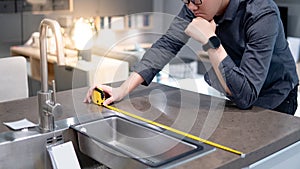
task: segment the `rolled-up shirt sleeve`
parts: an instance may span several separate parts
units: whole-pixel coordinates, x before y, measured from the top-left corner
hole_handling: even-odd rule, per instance
[[[163,68],[171,59],[175,57],[178,52],[185,44],[189,38],[184,32],[188,24],[190,23],[194,16],[188,8],[184,5],[177,17],[174,18],[168,30],[159,40],[155,42],[149,50],[147,50],[140,62],[139,62],[133,67],[132,71],[136,72],[140,74],[144,80],[143,85],[149,85],[153,79],[156,74],[163,69]]]
[[[261,15],[257,16],[254,18],[249,19],[245,26],[246,30],[245,35],[247,39],[245,46],[245,50],[242,57],[241,61],[238,65],[234,62],[230,56],[225,57],[218,67],[225,81],[227,86],[231,90],[231,95],[226,97],[231,99],[238,107],[242,109],[246,109],[252,106],[257,100],[260,92],[264,84],[267,77],[273,53],[274,48],[278,34],[278,15],[273,11],[266,11]],[[207,73],[205,79],[211,86],[223,92],[224,91],[214,73]]]

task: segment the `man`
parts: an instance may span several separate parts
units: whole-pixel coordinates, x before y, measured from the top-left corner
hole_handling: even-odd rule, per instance
[[[283,26],[280,18],[279,11],[273,0],[182,0],[185,4],[176,18],[172,22],[168,30],[145,54],[143,58],[135,67],[134,71],[126,81],[119,88],[113,88],[104,85],[98,86],[111,96],[103,104],[109,104],[115,101],[119,101],[140,84],[148,85],[156,74],[172,59],[186,42],[191,37],[203,45],[203,49],[207,51],[213,68],[205,74],[205,79],[208,84],[222,92],[241,109],[249,109],[252,105],[287,113],[293,115],[297,107],[297,94],[298,78],[294,61],[285,38]],[[90,102],[92,87],[87,94],[84,102]]]

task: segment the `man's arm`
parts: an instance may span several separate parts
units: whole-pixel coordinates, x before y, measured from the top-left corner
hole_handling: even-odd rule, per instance
[[[117,88],[113,88],[105,86],[100,87],[111,96],[105,100],[103,104],[106,105],[110,104],[115,101],[118,101],[122,99],[137,87],[141,84],[144,80],[138,73],[134,72],[133,71],[127,80],[123,82],[121,86]]]
[[[184,5],[179,14],[173,20],[169,28],[165,34],[153,44],[151,48],[147,50],[142,59],[139,63],[134,66],[133,71],[137,72],[142,76],[144,80],[143,85],[149,85],[157,73],[162,70],[165,65],[172,59],[173,59],[180,50],[187,42],[190,37],[186,35],[184,31],[193,18],[194,16],[188,8]]]
[[[91,103],[91,99],[92,93],[95,88],[100,88],[106,93],[110,96],[110,97],[106,99],[103,103],[105,105],[111,104],[111,103],[115,101],[119,101],[125,97],[127,95],[145,80],[137,73],[136,72],[132,72],[130,76],[127,79],[127,80],[122,83],[120,87],[114,88],[110,86],[104,85],[96,85],[91,87],[88,91],[84,100],[84,102]]]
[[[190,25],[186,28],[185,33],[193,38],[202,44],[206,44],[207,43],[209,38],[216,35],[215,34],[216,25],[213,20],[209,22],[206,20],[202,18],[199,17],[194,19],[193,20]],[[221,45],[219,48],[215,49],[209,49],[208,52],[209,58],[213,68],[222,87],[228,95],[231,95],[231,92],[226,84],[221,72],[220,73],[219,66],[220,64],[227,55],[226,51],[225,50]]]
[[[226,52],[222,46],[216,50],[212,49],[208,51],[209,57],[216,75],[218,80],[230,99],[235,102],[238,107],[244,109],[251,107],[257,100],[260,92],[266,80],[271,60],[274,47],[278,33],[278,17],[275,11],[266,11],[264,15],[259,15],[254,19],[250,18],[251,24],[247,27],[245,31],[247,38],[247,40],[240,64],[238,67]],[[188,34],[196,40],[203,44],[207,43],[209,37],[215,35],[215,27],[210,27],[212,24],[201,18],[197,18],[187,27],[186,33]],[[201,19],[203,22],[199,23],[197,22]]]
[[[132,71],[134,71],[127,80],[119,87],[115,88],[105,85],[100,85],[91,87],[88,92],[83,102],[91,102],[91,97],[93,89],[96,87],[102,88],[106,93],[111,96],[105,100],[104,104],[109,104],[115,101],[119,101],[127,95],[133,90],[140,84],[149,85],[154,77],[177,53],[188,40],[189,38],[184,32],[185,29],[192,19],[193,19],[194,15],[189,11],[185,5],[184,5],[177,17],[175,17],[168,30],[149,50],[147,50],[140,62],[136,64]]]

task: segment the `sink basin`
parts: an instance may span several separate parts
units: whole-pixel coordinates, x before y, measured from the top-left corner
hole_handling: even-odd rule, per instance
[[[195,141],[172,132],[161,129],[155,126],[130,120],[126,118],[114,115],[98,120],[74,126],[72,128],[76,130],[78,134],[78,140],[80,151],[100,162],[107,165],[105,159],[112,161],[112,159],[107,157],[117,156],[120,158],[127,159],[128,164],[128,159],[132,159],[137,163],[142,163],[146,168],[151,167],[157,167],[165,165],[169,163],[183,162],[184,158],[189,156],[189,158],[205,154],[215,149],[214,147]],[[118,167],[108,165],[109,167],[116,168]],[[140,166],[139,168],[144,168]]]
[[[75,150],[82,169],[101,168],[103,165],[87,156],[83,154],[78,150],[77,135],[73,129],[69,129],[68,123],[72,121],[77,121],[71,118],[65,120],[57,121],[56,124],[57,125],[56,130],[51,132],[41,133],[37,127],[26,130],[9,131],[0,133],[0,153],[0,159],[1,169],[53,169],[52,164],[47,150],[47,146],[54,144],[64,143],[65,142],[72,141]]]

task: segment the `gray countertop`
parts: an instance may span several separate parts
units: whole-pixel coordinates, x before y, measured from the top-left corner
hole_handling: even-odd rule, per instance
[[[229,147],[245,153],[246,157],[242,158],[238,155],[219,149],[203,157],[190,161],[179,166],[176,168],[199,168],[200,165],[202,169],[221,168],[239,168],[247,166],[279,150],[300,140],[300,118],[256,107],[248,110],[241,110],[221,99],[207,96],[154,83],[147,87],[140,86],[127,97],[120,102],[114,104],[113,106],[148,119],[170,126],[174,128]],[[106,109],[92,104],[86,104],[82,102],[88,88],[81,88],[57,93],[57,101],[63,105],[64,114],[56,119],[59,120],[77,116],[79,117],[92,114],[98,116]],[[10,121],[14,121],[26,118],[38,124],[37,101],[37,97],[32,97],[27,99],[2,103],[0,105],[0,117],[1,123]],[[0,127],[0,132],[11,131],[3,123]]]

